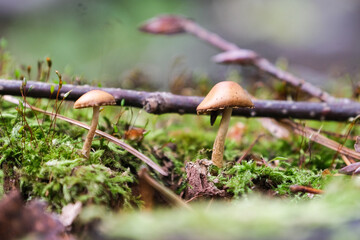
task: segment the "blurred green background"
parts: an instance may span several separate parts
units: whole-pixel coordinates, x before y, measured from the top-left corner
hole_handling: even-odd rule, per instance
[[[35,69],[38,61],[50,56],[54,64],[54,69],[70,74],[82,76],[91,81],[101,82],[103,86],[120,86],[122,81],[135,70],[139,70],[147,76],[145,80],[155,83],[161,90],[166,90],[170,81],[177,74],[183,72],[209,75],[215,81],[223,80],[229,67],[216,65],[209,59],[219,51],[190,36],[185,35],[167,36],[157,36],[141,33],[137,29],[142,22],[159,14],[170,13],[182,14],[196,20],[200,24],[244,48],[252,49],[273,61],[282,56],[289,60],[293,72],[316,84],[326,83],[330,79],[337,79],[349,74],[358,80],[360,57],[359,41],[360,37],[360,1],[356,0],[339,1],[335,0],[305,0],[301,1],[289,0],[256,1],[250,0],[197,1],[183,0],[168,1],[164,0],[141,1],[119,0],[96,1],[92,0],[0,0],[0,36],[8,41],[8,49],[18,64],[30,65]]]

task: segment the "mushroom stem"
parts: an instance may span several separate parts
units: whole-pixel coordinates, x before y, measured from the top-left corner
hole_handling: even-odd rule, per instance
[[[98,123],[99,115],[99,111],[100,107],[98,106],[94,106],[93,109],[93,116],[89,131],[87,135],[81,152],[84,157],[85,155],[85,158],[89,158],[91,145]]]
[[[232,112],[232,108],[225,108],[223,112],[222,117],[218,131],[216,138],[214,142],[212,156],[212,161],[214,165],[220,168],[222,168],[223,164],[223,160],[224,146],[225,141]]]

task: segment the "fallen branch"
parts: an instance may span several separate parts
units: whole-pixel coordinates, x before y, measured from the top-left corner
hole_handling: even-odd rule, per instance
[[[224,39],[218,35],[207,30],[191,20],[181,16],[173,15],[165,15],[149,19],[144,25],[140,27],[142,31],[155,34],[173,34],[186,32],[194,35],[200,39],[224,51],[239,51],[245,53],[246,56],[253,56],[253,59],[249,59],[252,61],[242,61],[241,64],[254,66],[261,72],[263,72],[273,77],[281,80],[312,96],[316,97],[325,102],[335,102],[341,100],[332,96],[326,92],[306,81],[278,68],[266,59],[251,50],[242,49],[236,45]],[[352,101],[348,99],[340,99],[343,101]]]
[[[346,105],[342,103],[323,103],[301,102],[277,101],[266,101],[254,100],[255,109],[234,109],[233,115],[238,115],[250,117],[263,116],[277,118],[294,118],[326,120],[347,120],[360,114],[360,104],[354,103]],[[127,90],[111,88],[104,88],[104,90],[114,95],[118,105],[124,98],[126,106],[143,107],[149,112],[158,114],[174,112],[177,113],[196,113],[196,107],[202,101],[202,97],[190,97],[175,95],[169,93],[159,92],[150,92]],[[288,119],[284,119],[279,121],[286,126],[291,128],[296,134],[301,135],[342,154],[358,159],[360,159],[360,154],[343,146],[338,143],[323,136],[308,127],[304,127]],[[49,96],[51,84],[35,82],[28,82],[26,89],[27,95],[29,97]],[[68,85],[63,85],[60,91],[60,97],[72,90],[66,99],[69,100],[75,100],[87,91],[97,88],[91,87]],[[0,94],[4,94],[7,88],[7,84],[2,85],[2,82],[8,83],[12,86],[11,93],[21,95],[20,88],[22,81],[10,80],[0,80]],[[98,130],[96,133],[105,137],[114,142],[114,137]],[[152,163],[146,162],[158,171],[161,171],[155,163],[155,167]],[[48,114],[47,112],[40,109],[32,108],[34,110]],[[78,122],[79,126],[86,128],[85,124]],[[61,119],[68,120],[68,118],[61,116],[56,116]],[[17,93],[16,86],[19,88]],[[31,88],[30,92],[27,88]]]
[[[255,109],[234,109],[233,116],[256,117],[266,117],[282,119],[283,118],[308,119],[321,120],[346,121],[360,114],[360,103],[346,103],[342,102],[330,103],[304,102],[278,101],[268,100],[254,100]],[[197,105],[202,101],[203,97],[191,96],[182,96],[164,92],[151,92],[127,90],[116,88],[101,88],[101,89],[110,93],[116,98],[117,105],[121,105],[123,99],[125,102],[125,106],[144,108],[148,113],[157,114],[171,113],[186,114],[195,114]],[[55,98],[55,96],[50,94],[52,85],[55,93],[58,89],[58,85],[32,81],[28,81],[24,91],[27,97],[40,98]],[[60,90],[60,97],[62,97],[71,90],[65,100],[75,101],[82,95],[88,91],[100,88],[87,86],[80,86],[64,84]],[[0,94],[5,95],[10,95],[21,96],[20,88],[23,81],[15,80],[0,80]]]

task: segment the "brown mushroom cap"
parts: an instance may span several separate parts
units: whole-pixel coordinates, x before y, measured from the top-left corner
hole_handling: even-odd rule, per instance
[[[110,94],[104,91],[100,90],[92,90],[84,94],[75,102],[73,107],[76,109],[91,107],[109,105],[115,105],[116,103],[115,98]]]
[[[204,113],[212,111],[215,111],[230,107],[232,108],[245,107],[252,107],[254,106],[251,100],[249,95],[247,93],[240,85],[235,82],[229,81],[224,81],[216,84],[210,91],[200,104],[198,105],[197,110],[198,113]]]

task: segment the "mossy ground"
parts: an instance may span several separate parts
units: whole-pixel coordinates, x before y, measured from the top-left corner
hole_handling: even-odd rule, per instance
[[[337,183],[331,195],[319,196],[290,192],[289,187],[296,184],[325,189],[336,178],[332,174],[345,165],[339,156],[333,151],[300,136],[293,135],[287,140],[278,139],[270,135],[255,118],[232,118],[230,126],[240,122],[245,125],[240,140],[228,138],[225,148],[225,168],[221,170],[211,166],[209,180],[214,182],[218,188],[226,190],[228,194],[227,202],[219,200],[209,210],[203,209],[209,202],[204,202],[195,213],[195,220],[189,220],[193,213],[180,213],[181,223],[168,228],[164,227],[166,222],[179,214],[178,209],[168,213],[161,210],[153,215],[135,212],[125,217],[116,215],[117,210],[141,209],[142,203],[137,191],[137,172],[143,163],[138,159],[119,147],[99,137],[95,138],[92,145],[93,150],[88,160],[84,160],[79,154],[86,131],[61,120],[56,120],[25,108],[23,104],[15,105],[0,99],[0,196],[14,188],[19,189],[27,201],[38,197],[46,200],[52,210],[60,212],[61,208],[69,203],[80,201],[91,210],[91,217],[101,217],[105,223],[113,221],[122,227],[112,232],[117,225],[105,224],[113,235],[142,238],[141,231],[131,232],[135,227],[148,229],[151,219],[158,220],[163,229],[155,228],[152,237],[162,236],[172,229],[175,234],[192,224],[202,226],[203,218],[211,226],[216,226],[216,219],[227,219],[229,237],[247,228],[256,228],[255,220],[264,219],[277,222],[297,214],[305,219],[312,210],[322,206],[317,212],[326,212],[327,216],[335,216],[337,220],[341,217],[337,210],[325,211],[334,207],[340,210],[344,208],[339,201],[341,195],[353,197],[359,195],[352,190],[358,188],[348,180]],[[141,110],[124,107],[109,107],[102,111],[98,128],[121,138],[129,127],[138,127],[146,130],[142,140],[126,141],[160,165],[165,162],[171,162],[170,170],[171,174],[170,178],[163,178],[155,172],[151,173],[157,180],[180,195],[187,186],[185,168],[186,162],[195,161],[199,159],[209,159],[219,120],[211,127],[207,116],[165,114],[160,116],[148,114]],[[63,102],[59,108],[59,114],[88,123],[91,118],[91,110],[72,110],[72,103]],[[307,125],[318,129],[347,134],[349,123],[301,121]],[[37,107],[54,111],[59,104],[52,101],[27,98],[28,102]],[[10,68],[7,53],[2,52],[2,74],[10,79],[26,73],[18,70],[13,74],[5,70]],[[241,163],[235,163],[256,138],[264,134]],[[249,220],[242,217],[228,217],[232,211],[251,213],[257,215]],[[347,201],[345,205],[350,217],[344,216],[350,221],[353,217],[349,210],[353,201]],[[265,207],[256,208],[257,205],[269,206],[272,211],[264,213]],[[202,77],[199,81],[204,86],[212,85]],[[196,234],[200,228],[193,227],[187,234]],[[113,211],[115,215],[104,217],[103,211]],[[351,148],[354,142],[348,139],[344,144]],[[237,229],[238,225],[247,221],[251,222]],[[94,206],[102,206],[102,210],[94,211]],[[343,144],[344,138],[333,138]],[[258,164],[258,158],[269,164]],[[351,133],[356,136],[358,129],[354,128]],[[161,201],[155,208],[162,209]],[[314,203],[307,203],[311,198]],[[331,171],[323,171],[331,167]],[[330,225],[335,223],[324,221]],[[348,185],[353,187],[341,188]],[[336,190],[340,196],[336,197]]]
[[[94,207],[90,207],[84,210],[81,216],[82,222],[90,222],[97,218],[102,211],[101,223],[98,228],[102,234],[115,238],[138,239],[259,239],[358,239],[359,229],[358,231],[359,217],[355,210],[359,209],[359,184],[348,180],[350,178],[339,178],[328,185],[326,194],[310,201],[299,201],[295,203],[289,199],[267,198],[262,195],[252,194],[245,198],[228,202],[220,201],[208,202],[193,205],[193,211],[185,211],[181,209],[166,210],[160,209],[151,213],[142,213],[134,212],[119,214],[115,214],[105,210]]]

